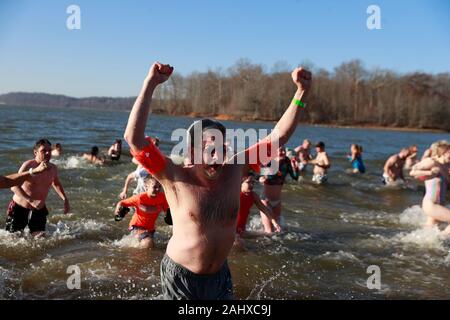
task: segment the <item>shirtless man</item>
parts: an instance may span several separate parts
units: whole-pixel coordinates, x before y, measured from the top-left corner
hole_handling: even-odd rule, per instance
[[[19,170],[19,174],[27,171],[32,172],[34,168],[38,168],[42,162],[46,163],[48,169],[36,177],[32,177],[29,181],[25,181],[22,185],[10,188],[14,193],[13,198],[8,207],[8,215],[5,229],[11,232],[22,231],[28,225],[30,232],[34,236],[39,236],[44,235],[48,212],[45,203],[51,185],[64,202],[64,214],[68,213],[70,209],[69,203],[58,177],[57,167],[53,164],[49,162],[51,158],[51,143],[46,139],[39,139],[34,146],[34,152],[35,158],[24,162]]]
[[[23,184],[25,181],[30,179],[31,177],[44,171],[48,168],[47,163],[43,162],[41,162],[38,167],[34,168],[31,168],[31,172],[30,170],[25,172],[19,173],[11,174],[7,176],[0,176],[0,188],[9,188]]]
[[[328,155],[327,154],[325,150],[325,144],[321,141],[320,140],[315,146],[317,154],[315,159],[312,160],[308,163],[314,164],[312,181],[318,184],[326,183],[327,179],[327,172],[328,170],[331,166]]]
[[[417,145],[413,145],[408,148],[409,150],[409,155],[405,161],[404,169],[407,170],[411,170],[413,166],[419,162],[418,158],[417,160],[418,154],[418,149]]]
[[[395,185],[400,178],[405,183],[405,179],[403,173],[404,166],[407,158],[410,154],[410,149],[404,148],[397,154],[390,156],[386,162],[384,166],[383,179],[383,183],[386,185]]]
[[[310,153],[311,144],[310,140],[306,139],[305,139],[301,145],[295,148],[295,152],[297,153],[298,157],[298,168],[300,172],[306,171],[306,167],[309,161],[313,159]]]
[[[85,153],[82,156],[84,159],[93,164],[96,164],[101,165],[105,164],[105,160],[99,155],[99,149],[96,145],[91,148],[91,152],[89,154]]]
[[[248,172],[248,164],[235,164],[231,156],[228,162],[220,163],[218,155],[227,148],[224,143],[226,139],[222,137],[222,148],[218,148],[216,139],[218,131],[225,136],[225,127],[217,121],[205,119],[194,122],[188,131],[188,157],[196,159],[195,155],[200,153],[202,162],[198,165],[197,161],[176,165],[155,147],[150,138],[146,139],[144,134],[153,93],[158,85],[168,80],[174,69],[170,66],[155,62],[151,68],[130,114],[124,137],[130,146],[131,153],[163,186],[172,213],[173,225],[173,234],[168,244],[165,255],[161,263],[161,280],[164,299],[233,299],[233,290],[231,276],[227,262],[227,257],[233,245],[236,232],[236,219],[239,206],[241,180],[244,173]],[[311,85],[311,73],[301,68],[297,68],[292,73],[293,80],[298,89],[289,107],[275,127],[275,132],[245,151],[244,155],[251,159],[252,150],[270,147],[272,143],[281,145],[285,144],[296,128],[304,99]],[[196,143],[194,132],[202,132],[201,143]],[[216,152],[212,152],[212,158],[204,156],[213,147]]]

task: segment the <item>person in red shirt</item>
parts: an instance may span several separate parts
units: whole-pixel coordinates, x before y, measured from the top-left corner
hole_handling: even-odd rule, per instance
[[[252,173],[249,173],[248,175],[242,178],[241,190],[240,195],[240,203],[238,215],[237,219],[236,234],[235,246],[239,248],[245,249],[242,238],[242,234],[245,232],[249,214],[250,214],[250,210],[253,205],[256,205],[259,210],[266,215],[273,225],[276,232],[280,232],[281,228],[274,217],[272,209],[264,204],[261,200],[259,196],[253,191],[254,187],[254,177]]]
[[[158,216],[161,211],[167,211],[169,208],[165,195],[159,182],[150,176],[145,180],[146,192],[139,194],[118,202],[115,212],[117,221],[120,221],[124,214],[121,214],[123,208],[135,207],[135,211],[129,225],[129,229],[133,235],[139,239],[142,248],[151,248],[155,245],[153,241],[155,229],[155,223]]]

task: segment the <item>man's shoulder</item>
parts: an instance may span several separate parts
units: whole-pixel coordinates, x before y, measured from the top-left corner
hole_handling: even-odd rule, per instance
[[[398,157],[397,153],[396,155],[395,153],[394,155],[392,155],[388,158],[387,162],[393,162],[397,161]]]

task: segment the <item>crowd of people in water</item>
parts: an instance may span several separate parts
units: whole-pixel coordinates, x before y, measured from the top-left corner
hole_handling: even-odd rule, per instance
[[[144,133],[147,121],[153,90],[169,78],[173,70],[171,66],[155,63],[150,70],[130,115],[124,136],[129,146],[136,169],[126,175],[123,189],[119,191],[114,215],[115,221],[121,221],[130,211],[135,210],[128,225],[131,234],[138,239],[143,249],[154,247],[155,225],[159,214],[163,213],[165,223],[171,225],[173,234],[167,246],[166,254],[161,263],[161,280],[164,297],[168,299],[228,299],[233,297],[231,278],[226,259],[232,247],[245,250],[244,240],[248,218],[253,204],[259,209],[265,235],[282,231],[280,220],[282,212],[281,193],[287,177],[297,180],[307,174],[308,168],[312,166],[312,183],[326,185],[332,162],[326,151],[325,143],[321,141],[314,144],[315,152],[311,151],[313,144],[307,139],[294,149],[284,147],[297,125],[299,116],[312,81],[311,73],[301,68],[295,69],[291,76],[298,89],[289,107],[276,126],[280,145],[270,164],[259,161],[256,165],[226,165],[214,162],[210,163],[194,164],[191,154],[187,154],[184,163],[178,166],[160,151],[158,137],[146,137]],[[49,139],[40,139],[34,145],[34,158],[23,163],[18,173],[0,177],[0,188],[11,188],[13,196],[7,210],[6,231],[22,233],[27,226],[31,235],[38,237],[45,235],[48,211],[44,202],[52,186],[64,204],[64,214],[70,211],[69,200],[59,179],[56,165],[49,161],[54,157],[59,157],[64,153],[61,144],[57,143],[53,149]],[[389,157],[385,163],[380,182],[392,187],[405,181],[404,172],[424,183],[426,192],[421,205],[427,217],[427,226],[433,226],[440,222],[450,223],[450,210],[445,205],[445,195],[450,183],[450,145],[445,139],[432,144],[419,160],[417,145],[410,146]],[[196,148],[203,151],[215,143],[207,129],[215,129],[225,134],[225,128],[219,121],[204,119],[194,122],[188,130],[188,143],[191,151]],[[118,138],[107,152],[107,157],[101,155],[97,146],[93,146],[90,152],[81,155],[87,162],[98,165],[121,160],[122,141]],[[365,174],[366,170],[363,159],[363,146],[352,143],[347,156],[350,174]],[[242,152],[247,156],[250,149],[272,145],[271,135]],[[201,146],[194,144],[193,131],[199,127],[203,135]],[[255,192],[254,186],[258,181],[262,186],[261,196]],[[132,195],[128,194],[132,182],[137,184]],[[450,234],[450,224],[442,233]]]

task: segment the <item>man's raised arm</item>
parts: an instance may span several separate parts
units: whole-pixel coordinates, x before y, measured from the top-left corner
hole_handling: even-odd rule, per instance
[[[291,74],[293,82],[297,85],[297,90],[288,108],[285,112],[281,118],[277,123],[274,129],[279,139],[279,146],[286,144],[290,137],[296,129],[301,111],[301,110],[305,105],[305,101],[310,89],[312,81],[312,73],[302,68],[296,68]]]
[[[297,90],[288,108],[276,125],[273,131],[267,137],[234,156],[233,159],[238,158],[243,152],[245,155],[245,164],[267,164],[275,155],[273,150],[285,144],[296,129],[296,128],[301,110],[305,105],[305,99],[311,86],[312,80],[312,76],[310,72],[302,68],[295,68],[291,75],[293,80],[297,87]],[[248,170],[247,166],[243,168],[244,172]]]
[[[139,151],[143,149],[148,143],[145,138],[145,129],[147,122],[152,96],[155,89],[158,85],[168,80],[173,71],[173,67],[157,62],[155,62],[151,67],[142,87],[141,91],[134,104],[131,112],[129,118],[125,132],[124,137],[132,150]]]
[[[150,105],[153,93],[156,87],[167,80],[173,72],[173,68],[169,65],[164,65],[156,62],[151,67],[143,85],[141,92],[137,98],[129,117],[124,137],[130,147],[130,151],[133,156],[146,170],[157,178],[162,178],[165,174],[167,161],[165,157],[154,144],[151,139],[145,137],[145,129],[149,112]]]

